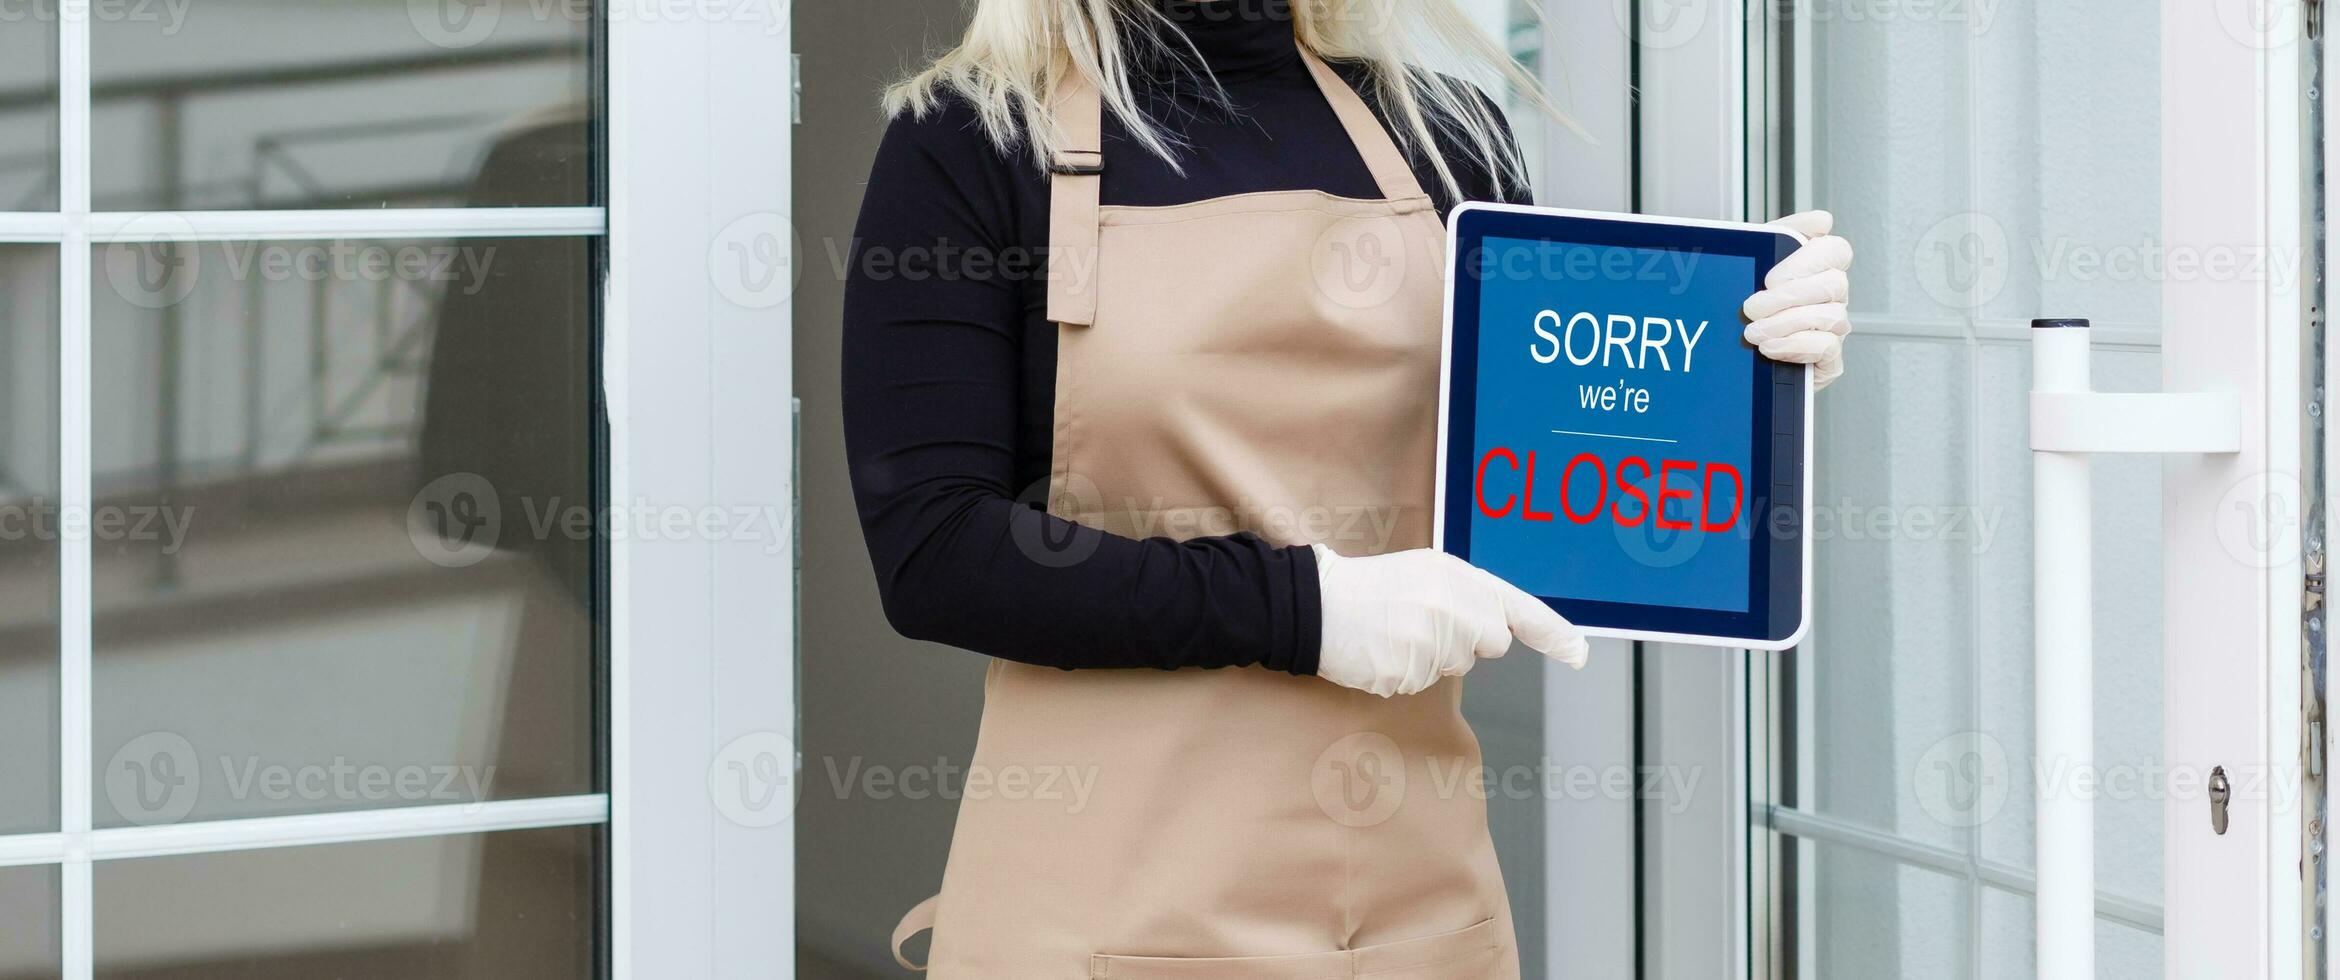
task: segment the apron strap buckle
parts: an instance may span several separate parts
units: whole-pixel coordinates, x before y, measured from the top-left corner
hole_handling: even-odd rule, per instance
[[[1087,326],[1095,323],[1098,284],[1099,196],[1104,160],[1101,150],[1060,150],[1050,165],[1051,200],[1046,317],[1060,325]],[[1077,90],[1061,105],[1060,112],[1088,112],[1092,129],[1097,108],[1093,88],[1084,99]]]

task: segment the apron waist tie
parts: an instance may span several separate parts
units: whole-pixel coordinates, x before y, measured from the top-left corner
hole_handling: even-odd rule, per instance
[[[906,969],[916,972],[924,972],[928,966],[923,963],[914,963],[906,955],[903,948],[906,942],[920,932],[931,930],[934,926],[938,894],[927,898],[910,909],[902,918],[892,933],[891,948],[896,962]]]

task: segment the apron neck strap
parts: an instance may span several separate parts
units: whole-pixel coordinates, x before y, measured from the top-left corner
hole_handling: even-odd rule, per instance
[[[1051,163],[1051,196],[1047,272],[1047,318],[1055,323],[1085,326],[1094,324],[1097,301],[1098,214],[1103,158],[1101,150],[1101,97],[1092,83],[1076,69],[1068,67],[1052,95],[1052,111],[1062,139]]]
[[[1052,111],[1062,139],[1051,163],[1051,197],[1046,318],[1055,323],[1085,326],[1094,324],[1097,301],[1098,215],[1103,160],[1101,138],[1101,98],[1093,83],[1079,71],[1068,67],[1051,97]],[[1372,174],[1382,195],[1392,201],[1427,200],[1412,168],[1386,128],[1355,90],[1315,54],[1302,46],[1301,57]]]
[[[1367,165],[1384,197],[1396,202],[1427,197],[1416,178],[1412,168],[1386,128],[1354,89],[1313,52],[1302,46],[1300,53],[1314,79],[1344,126],[1351,140]]]

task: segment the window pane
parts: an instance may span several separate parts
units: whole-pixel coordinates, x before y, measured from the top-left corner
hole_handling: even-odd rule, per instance
[[[524,238],[421,241],[209,243],[95,248],[94,495],[126,518],[97,551],[94,589],[96,821],[102,826],[579,793],[595,790],[594,458],[592,240]]]
[[[1980,976],[2012,978],[2036,976],[2036,910],[2031,896],[1985,886],[1981,898]],[[2109,974],[2115,976],[2145,975],[2121,972]]]
[[[2032,896],[1985,887],[1982,900],[1982,915],[1986,924],[1981,951],[1983,966],[1977,976],[1996,978],[2020,978],[2036,976],[2036,909]],[[2161,934],[2100,918],[2095,924],[2095,946],[2099,977],[2156,977],[2164,975],[2162,959],[2163,947]]]
[[[58,252],[54,246],[0,245],[0,788],[0,834],[58,829],[58,454],[57,349],[58,327]]]
[[[57,8],[55,0],[27,0],[8,9],[9,16],[0,20],[0,211],[51,211],[58,207],[57,169],[59,141],[57,109]]]
[[[48,980],[62,976],[60,921],[61,896],[58,869],[54,866],[0,867],[0,980]]]
[[[1952,848],[1964,848],[1965,819],[1928,804],[1920,771],[1940,756],[1931,750],[1974,728],[1972,685],[1981,627],[1975,613],[1978,582],[1971,568],[1983,543],[1974,533],[1897,534],[1907,515],[1926,514],[1944,527],[1952,514],[1967,529],[2004,520],[2010,507],[1973,497],[1974,449],[1960,432],[1972,423],[1976,349],[1927,338],[1875,337],[1847,348],[1846,380],[1828,391],[1817,442],[1829,463],[1815,470],[1815,534],[1828,533],[1816,543],[1814,654],[1800,661],[1811,669],[1814,701],[1810,723],[1812,796],[1801,804],[1842,820]]]
[[[133,210],[591,204],[592,32],[596,9],[591,0],[206,0],[201,4],[154,5],[150,15],[95,18],[92,25],[94,192],[99,209]]]
[[[1867,980],[1891,976],[1909,980],[1957,980],[1976,975],[1968,968],[1971,927],[1965,883],[1949,876],[1850,847],[1806,841],[1798,846],[1817,849],[1812,862],[1818,920],[1813,945],[1817,960],[1815,976],[1824,980]]]
[[[415,978],[571,979],[595,976],[599,957],[600,827],[577,827],[102,862],[94,867],[96,977],[129,980],[312,980],[411,980]]]
[[[2099,974],[2109,976],[2148,977],[2164,975],[2164,940],[2160,932],[2150,932],[2119,923],[2100,920],[2096,924],[2096,945]]]

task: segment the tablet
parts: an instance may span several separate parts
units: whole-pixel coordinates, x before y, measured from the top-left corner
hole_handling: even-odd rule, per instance
[[[1744,341],[1741,307],[1771,268],[1803,243],[1791,232],[1757,225],[1470,203],[1451,214],[1436,513],[1438,546],[1534,594],[1591,635],[1761,649],[1784,649],[1798,644],[1810,622],[1810,390],[1807,367],[1770,361]]]

